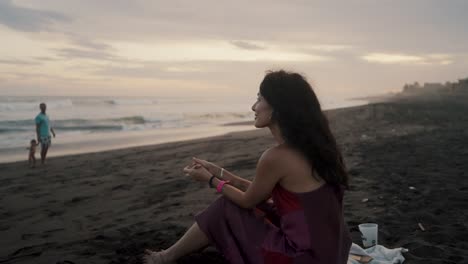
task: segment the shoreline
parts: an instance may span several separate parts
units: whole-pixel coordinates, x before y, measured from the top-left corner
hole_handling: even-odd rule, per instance
[[[180,141],[184,141],[209,137],[219,136],[233,132],[242,131],[248,131],[256,127],[247,127],[247,121],[245,125],[241,122],[234,125],[230,124],[226,125],[198,127],[194,128],[180,128],[168,130],[148,131],[143,131],[129,132],[125,134],[102,135],[98,134],[92,135],[88,138],[88,141],[72,141],[64,143],[54,144],[55,138],[52,139],[52,145],[49,151],[47,159],[80,154],[95,153],[116,150],[128,149],[128,148],[149,146],[168,143],[175,143]],[[13,162],[20,162],[26,159],[27,151],[23,151],[23,148],[13,148],[11,149],[4,149],[0,150],[0,164],[5,164]],[[40,145],[36,153],[36,160],[40,155]]]
[[[124,150],[129,148],[151,146],[182,141],[187,141],[221,136],[236,132],[255,130],[254,121],[240,121],[208,126],[183,128],[176,128],[168,130],[131,131],[124,134],[117,134],[111,135],[106,138],[98,134],[92,135],[94,138],[90,137],[88,141],[59,143],[54,143],[56,139],[52,138],[52,145],[48,153],[47,160],[54,158],[60,157],[102,152]],[[19,162],[27,162],[27,152],[26,147],[22,148],[0,149],[0,164],[5,164]],[[368,103],[360,105],[348,106],[325,110],[323,112],[328,115],[332,114],[336,111],[348,110],[358,107],[363,107],[368,105]],[[40,146],[36,153],[36,159],[40,160]],[[164,139],[154,139],[159,136]],[[196,136],[189,135],[194,132]],[[132,134],[136,136],[133,139]],[[123,141],[127,143],[120,143]]]

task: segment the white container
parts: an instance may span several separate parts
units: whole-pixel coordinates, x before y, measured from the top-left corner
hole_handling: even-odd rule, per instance
[[[362,235],[363,246],[367,248],[367,247],[371,247],[377,245],[378,243],[378,224],[372,223],[363,223],[358,226],[359,229]]]

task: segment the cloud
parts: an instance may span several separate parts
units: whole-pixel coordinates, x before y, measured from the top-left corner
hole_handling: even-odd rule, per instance
[[[52,0],[0,0],[0,34],[2,41],[0,48],[1,70],[49,73],[87,78],[91,84],[101,77],[121,80],[126,78],[128,87],[136,87],[138,81],[151,83],[157,79],[177,79],[189,82],[196,79],[215,80],[217,84],[228,82],[233,87],[248,87],[257,81],[258,75],[271,68],[282,68],[289,65],[297,70],[311,73],[327,87],[345,89],[372,89],[383,83],[390,88],[413,79],[426,80],[449,79],[466,74],[467,57],[460,55],[468,53],[467,17],[463,11],[468,9],[468,1],[404,0],[387,1],[361,0],[337,1],[305,1],[301,0],[283,1],[231,1],[203,0],[195,2],[166,1],[86,0],[74,1]],[[382,72],[376,65],[397,65]],[[32,62],[43,63],[40,67],[27,65]],[[368,78],[360,78],[365,73]]]
[[[31,58],[38,61],[47,61],[49,62],[58,61],[59,59],[47,56],[36,56]]]
[[[461,26],[468,23],[468,18],[461,10],[468,8],[468,1],[439,1],[429,0],[395,1],[351,0],[343,2],[334,0],[328,1],[227,1],[205,0],[181,4],[173,1],[144,1],[104,0],[98,1],[88,0],[74,1],[52,0],[37,1],[33,0],[21,0],[21,3],[26,3],[30,10],[49,9],[74,18],[73,23],[56,26],[63,32],[74,32],[78,35],[85,35],[90,39],[104,39],[110,41],[156,42],[169,40],[174,41],[184,41],[196,39],[213,39],[227,41],[236,40],[239,48],[255,48],[258,43],[271,42],[302,45],[326,43],[344,43],[365,48],[369,50],[378,49],[393,51],[403,50],[410,53],[419,52],[462,52],[466,50],[465,44],[468,39],[466,28]],[[334,45],[319,45],[310,49],[331,52],[342,48]],[[431,24],[427,25],[427,17],[431,17]],[[425,12],[420,12],[421,6],[425,7]]]
[[[361,57],[363,59],[369,62],[380,63],[384,64],[405,63],[415,63],[419,62],[419,63],[423,61],[423,58],[418,56],[409,55],[401,54],[396,54],[376,53],[371,53]]]
[[[31,61],[16,59],[0,59],[0,64],[18,65],[39,65],[42,63],[35,61]]]
[[[325,56],[321,54],[307,54],[303,52],[299,52],[289,47],[277,46],[271,48],[258,50],[240,49],[223,41],[205,40],[207,41],[164,42],[154,43],[138,43],[130,42],[114,43],[114,46],[120,56],[131,60],[152,61],[164,61],[168,62],[183,61],[239,61],[248,62],[259,61],[282,62],[293,61],[297,62],[301,61],[316,62],[320,62],[334,60],[329,56]]]
[[[235,46],[242,49],[251,50],[263,50],[267,48],[253,43],[252,42],[240,41],[231,41],[230,43]]]
[[[98,50],[111,50],[112,46],[108,44],[104,43],[101,43],[94,40],[73,34],[69,34],[69,37],[72,43],[72,44],[89,49]]]
[[[194,62],[154,62],[130,61],[126,63],[116,63],[98,66],[94,73],[95,76],[119,77],[143,79],[178,79],[183,80],[196,79],[216,71],[216,67],[209,66],[210,63]]]
[[[56,22],[69,22],[71,19],[59,13],[50,11],[46,11],[38,10],[30,8],[15,6],[11,0],[2,0],[0,3],[0,23],[6,25],[6,26],[16,30],[29,32],[50,31],[50,26]]]
[[[158,61],[130,61],[126,63],[111,63],[96,66],[95,70],[92,74],[96,76],[103,76],[113,78],[125,78],[148,79],[167,79],[190,80],[225,80],[233,78],[235,71],[240,68],[249,69],[253,72],[262,72],[271,65],[267,62],[252,62],[230,61],[188,61],[184,62],[180,61],[176,62]]]
[[[68,34],[67,36],[72,47],[67,47],[52,49],[56,54],[59,57],[66,59],[86,59],[112,61],[120,60],[119,56],[117,56],[115,52],[116,50],[109,44],[91,40],[83,36],[79,36],[74,34]]]
[[[402,64],[437,65],[447,65],[453,63],[453,59],[451,55],[447,54],[435,54],[419,55],[415,55],[396,53],[370,53],[361,57],[361,58],[367,62],[383,64]]]
[[[354,47],[350,45],[346,45],[328,44],[329,45],[324,44],[322,45],[309,45],[303,48],[305,49],[302,50],[306,51],[310,51],[317,52],[317,51],[322,52],[334,52],[346,50],[350,50]]]
[[[28,82],[33,83],[39,81],[37,80],[46,81],[54,81],[67,82],[69,83],[83,81],[86,79],[74,77],[70,77],[54,74],[41,73],[29,72],[0,72],[0,76],[1,76],[7,79],[14,79],[21,82]]]
[[[67,59],[83,59],[104,60],[113,60],[117,58],[116,56],[106,51],[93,50],[89,49],[71,48],[63,48],[59,49],[56,49],[57,52],[57,56]]]
[[[193,72],[200,73],[204,71],[204,69],[199,67],[181,66],[170,66],[165,68],[166,72],[183,73],[189,73]]]

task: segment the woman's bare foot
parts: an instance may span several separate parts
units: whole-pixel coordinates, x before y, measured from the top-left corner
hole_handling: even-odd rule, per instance
[[[169,260],[169,259],[164,250],[156,252],[157,251],[153,251],[146,249],[143,258],[143,263],[146,264],[165,264],[176,263]]]

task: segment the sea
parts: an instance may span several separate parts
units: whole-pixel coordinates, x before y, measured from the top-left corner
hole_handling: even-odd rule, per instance
[[[251,107],[257,98],[254,97],[124,97],[32,96],[1,96],[0,101],[0,163],[27,160],[29,142],[36,137],[34,118],[40,112],[39,105],[42,101],[47,104],[47,114],[56,133],[48,156],[55,156],[102,151],[137,146],[172,142],[220,135],[232,132],[256,129],[253,126],[254,114]],[[331,109],[366,104],[365,101],[332,99],[321,101],[322,109]]]

